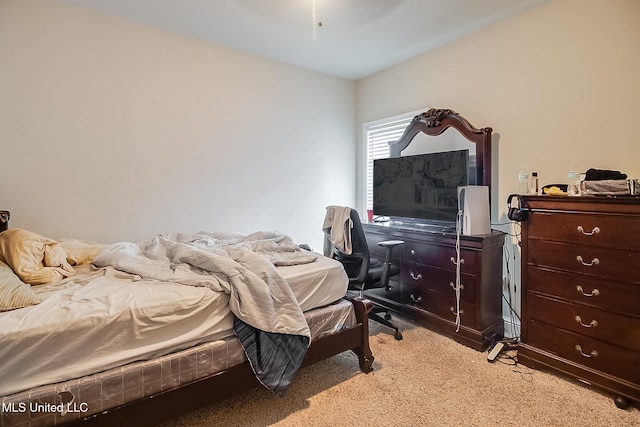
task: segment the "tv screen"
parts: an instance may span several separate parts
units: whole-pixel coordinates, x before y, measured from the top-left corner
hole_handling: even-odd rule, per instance
[[[373,173],[373,207],[374,215],[437,221],[455,222],[458,209],[457,190],[459,186],[469,185],[469,150],[450,151],[374,160]]]

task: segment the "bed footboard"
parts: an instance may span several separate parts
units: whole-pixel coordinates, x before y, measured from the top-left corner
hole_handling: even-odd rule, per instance
[[[151,426],[180,416],[212,403],[223,400],[235,394],[251,389],[259,384],[249,364],[245,362],[208,377],[200,379],[175,389],[144,398],[71,423],[93,426],[132,425],[141,426]],[[365,373],[371,372],[374,358],[369,345],[368,314],[373,306],[369,300],[356,297],[346,297],[353,305],[357,321],[356,325],[336,333],[319,338],[311,343],[302,365],[304,367],[351,349],[358,357],[360,369]]]
[[[369,345],[369,333],[368,316],[373,307],[373,304],[370,300],[358,297],[346,297],[354,306],[358,324],[362,325],[360,333],[362,334],[361,341],[362,344],[358,347],[351,350],[358,356],[360,364],[360,368],[364,373],[368,373],[372,371],[372,366],[374,358]]]

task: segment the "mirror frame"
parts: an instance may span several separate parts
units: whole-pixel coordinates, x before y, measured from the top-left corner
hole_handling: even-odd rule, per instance
[[[437,109],[433,108],[414,117],[405,130],[401,138],[394,142],[389,142],[390,152],[390,157],[400,157],[403,150],[408,147],[416,135],[422,132],[429,136],[436,136],[441,134],[450,127],[455,129],[469,141],[476,144],[476,181],[477,185],[489,186],[491,193],[491,151],[492,127],[476,128],[458,113],[450,109]]]

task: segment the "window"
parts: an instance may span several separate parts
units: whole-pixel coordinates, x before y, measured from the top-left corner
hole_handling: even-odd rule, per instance
[[[396,141],[401,137],[404,131],[414,117],[424,110],[404,114],[364,124],[365,152],[365,198],[365,209],[369,210],[373,208],[373,161],[377,159],[389,157],[389,142]]]

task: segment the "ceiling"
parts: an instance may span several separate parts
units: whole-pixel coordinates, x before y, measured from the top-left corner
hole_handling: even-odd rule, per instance
[[[549,0],[56,0],[60,2],[75,5],[95,11],[123,18],[294,65],[353,80],[357,80],[394,65]]]

